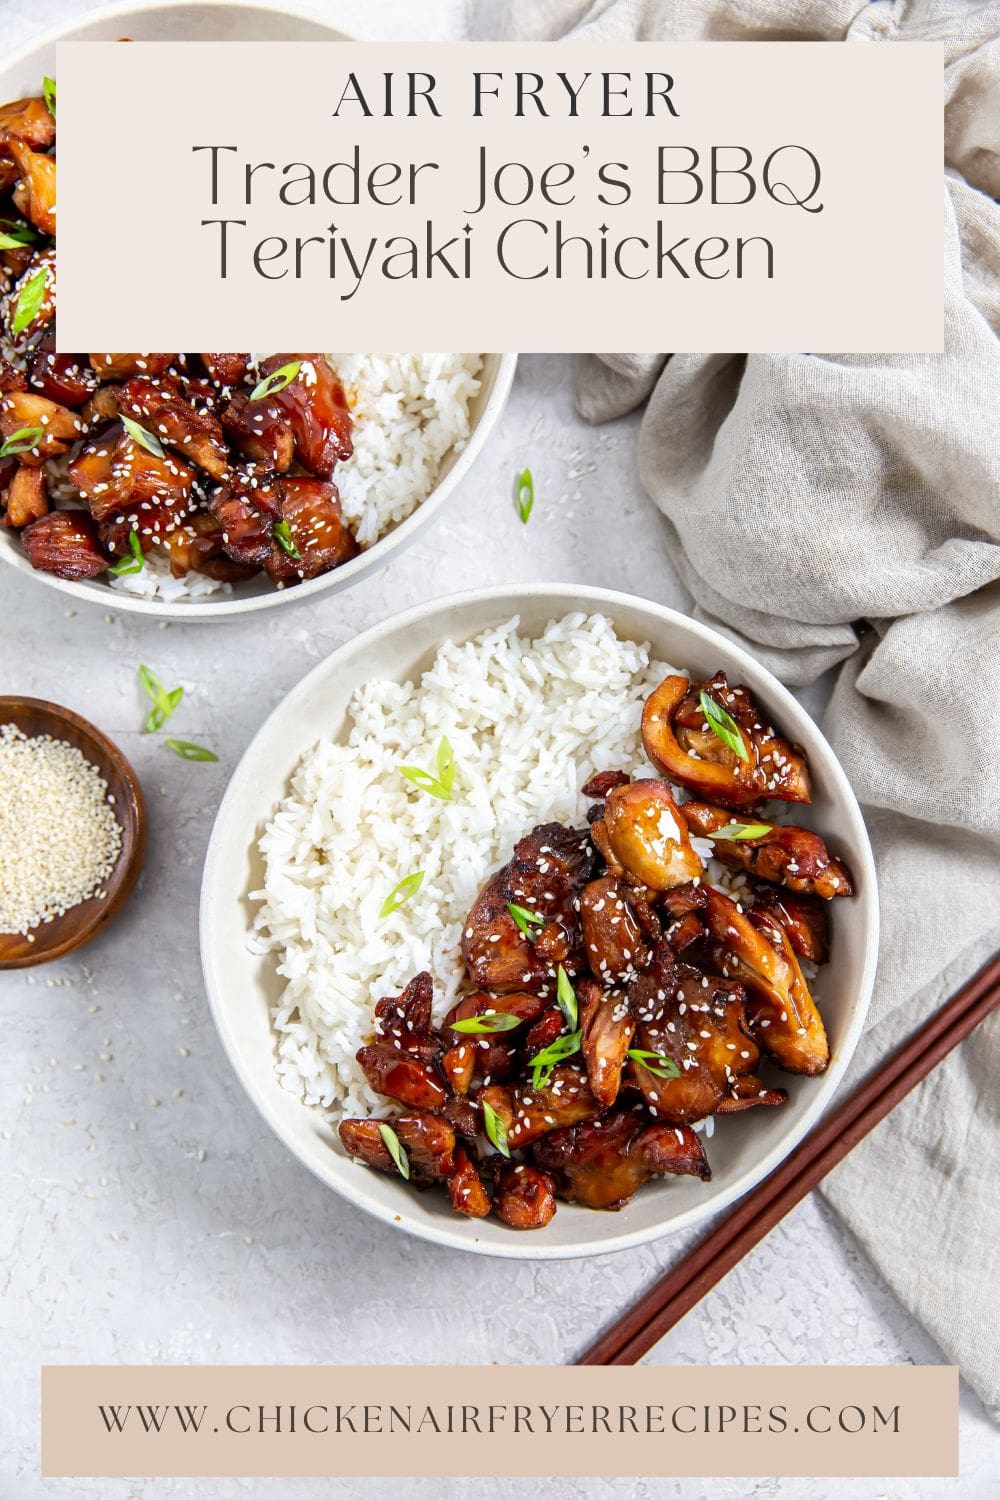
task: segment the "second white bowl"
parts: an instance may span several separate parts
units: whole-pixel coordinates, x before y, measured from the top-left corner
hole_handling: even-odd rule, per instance
[[[461,485],[501,416],[516,368],[517,354],[484,353],[479,392],[470,404],[471,434],[463,450],[446,456],[433,490],[408,518],[351,561],[319,577],[289,589],[277,590],[264,575],[234,586],[231,594],[216,593],[204,599],[174,602],[147,598],[112,588],[103,580],[75,581],[32,569],[17,534],[0,525],[0,563],[75,598],[126,613],[180,620],[225,619],[255,611],[304,602],[319,595],[343,591],[384,566],[434,520]],[[136,41],[342,41],[349,45],[349,37],[320,21],[284,9],[240,3],[210,3],[160,3],[113,6],[96,12],[80,23],[69,22],[33,40],[0,67],[0,102],[40,92],[43,77],[56,74],[56,44],[62,41],[106,41],[126,37]]]

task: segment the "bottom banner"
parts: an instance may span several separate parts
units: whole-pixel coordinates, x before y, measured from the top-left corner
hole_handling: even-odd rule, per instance
[[[42,1474],[55,1477],[477,1476],[950,1476],[958,1473],[958,1375],[954,1367],[556,1367],[488,1366],[177,1367],[49,1366],[42,1370]]]

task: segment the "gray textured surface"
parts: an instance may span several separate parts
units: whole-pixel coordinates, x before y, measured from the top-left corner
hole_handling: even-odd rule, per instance
[[[0,689],[52,698],[87,714],[124,747],[145,783],[151,810],[151,853],[142,884],[116,927],[73,960],[0,980],[7,1043],[0,1061],[0,1348],[0,1500],[37,1496],[296,1500],[383,1494],[381,1481],[39,1481],[37,1472],[37,1369],[42,1362],[565,1362],[685,1248],[682,1240],[589,1262],[544,1266],[476,1260],[393,1235],[329,1193],[289,1157],[260,1121],[229,1072],[204,1002],[197,952],[196,909],[201,859],[225,779],[264,715],[313,663],[359,629],[434,592],[518,579],[588,581],[684,605],[662,550],[659,519],[641,492],[634,468],[632,422],[591,432],[572,413],[569,360],[548,356],[525,359],[500,430],[442,523],[392,568],[341,599],[236,625],[166,627],[82,606],[71,618],[64,598],[36,583],[0,574],[4,620],[18,622],[15,648],[0,661]],[[815,1197],[796,1210],[653,1354],[657,1363],[934,1363],[939,1352],[893,1299]],[[974,1397],[963,1396],[961,1480],[761,1480],[479,1482],[414,1481],[393,1491],[420,1499],[451,1495],[667,1496],[690,1500],[778,1496],[785,1500],[987,1500],[998,1464],[997,1439]],[[220,765],[186,765],[137,732],[144,716],[134,672],[142,660],[187,689],[176,733],[218,749]],[[519,525],[510,500],[512,475],[527,462],[534,470],[539,503],[529,529]],[[443,3],[422,10],[421,35],[443,38],[462,34],[466,7]],[[6,0],[0,7],[6,44],[14,47],[38,22],[26,0]],[[401,2],[365,8],[368,34],[409,32]],[[351,6],[329,4],[329,19],[361,30]],[[45,19],[85,11],[72,0],[55,0]],[[469,7],[480,30],[493,6]]]

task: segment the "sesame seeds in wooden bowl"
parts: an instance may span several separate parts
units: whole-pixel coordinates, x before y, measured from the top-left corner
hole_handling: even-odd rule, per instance
[[[78,714],[52,703],[30,698],[0,697],[0,925],[20,929],[0,932],[0,969],[26,967],[65,956],[92,938],[116,915],[131,893],[142,867],[146,842],[145,808],[140,783],[128,762],[114,744]]]

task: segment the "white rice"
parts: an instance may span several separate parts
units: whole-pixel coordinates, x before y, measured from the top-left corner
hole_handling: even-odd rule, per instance
[[[344,516],[362,547],[369,546],[411,514],[433,490],[445,458],[461,451],[470,434],[469,404],[478,391],[482,359],[480,354],[330,354],[330,362],[344,383],[354,415],[354,454],[335,474]]]
[[[345,742],[323,738],[301,759],[289,793],[271,818],[260,844],[266,870],[253,942],[258,952],[274,954],[286,989],[272,1013],[278,1074],[287,1088],[334,1120],[341,1114],[385,1114],[388,1104],[367,1086],[354,1052],[373,1031],[373,1001],[399,991],[423,968],[434,976],[437,1017],[451,1007],[463,981],[460,947],[462,924],[482,883],[510,857],[514,843],[536,824],[552,820],[582,827],[589,804],[578,789],[595,770],[616,769],[652,774],[641,747],[640,720],[644,699],[672,668],[650,659],[649,648],[618,638],[608,618],[577,613],[551,623],[534,642],[519,634],[517,618],[466,643],[446,642],[418,684],[374,680],[355,692]],[[452,799],[446,802],[418,790],[398,773],[405,763],[433,770],[441,736],[451,740],[457,769]],[[425,880],[415,896],[388,918],[379,919],[384,900],[402,879],[422,869]]]
[[[138,573],[110,576],[106,580],[117,591],[140,597],[159,600],[166,603],[185,602],[198,602],[215,594],[228,595],[232,593],[232,584],[192,571],[180,577],[173,576],[167,557],[149,551],[145,557],[145,565]]]
[[[344,383],[354,418],[354,452],[350,460],[338,466],[334,476],[345,517],[361,547],[369,547],[411,514],[433,490],[445,458],[462,450],[470,434],[469,404],[480,388],[481,354],[426,353],[422,354],[329,354],[328,359]],[[112,589],[169,602],[231,593],[231,585],[192,572],[180,579],[173,578],[166,560],[153,556],[139,573],[108,578]]]

